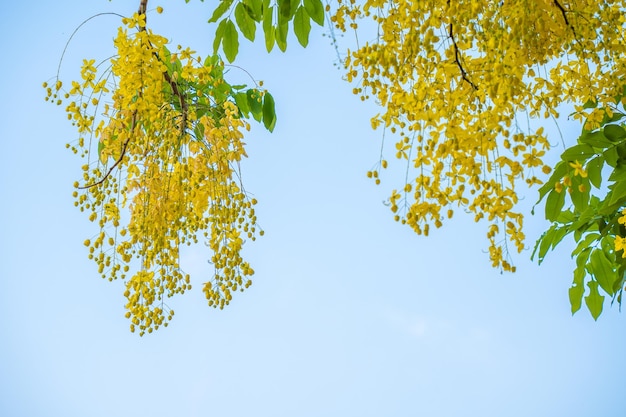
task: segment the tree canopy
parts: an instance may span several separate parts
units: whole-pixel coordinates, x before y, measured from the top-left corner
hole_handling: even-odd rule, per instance
[[[147,25],[148,0],[141,0],[137,13],[123,19],[114,43],[117,55],[100,63],[85,59],[79,81],[72,81],[68,89],[57,76],[47,88],[47,99],[60,105],[65,99],[67,115],[78,130],[78,141],[67,146],[86,160],[82,180],[75,183],[75,204],[101,227],[98,237],[84,241],[103,278],[124,280],[131,330],[144,334],[165,325],[174,313],[163,300],[192,288],[180,262],[180,246],[207,241],[216,274],[202,288],[210,306],[224,308],[235,292],[249,287],[254,270],[242,257],[243,242],[262,234],[253,208],[257,201],[246,192],[238,163],[246,156],[244,138],[252,118],[271,131],[277,122],[272,95],[253,80],[253,86],[228,84],[223,63],[236,61],[241,37],[253,42],[262,35],[266,50],[286,50],[292,32],[301,46],[307,47],[312,25],[328,25],[327,31],[354,33],[357,47],[342,54],[341,65],[356,97],[377,102],[380,112],[371,118],[372,129],[380,129],[384,147],[377,166],[366,174],[379,185],[390,163],[398,164],[405,173],[404,181],[391,190],[388,202],[394,218],[424,236],[460,211],[485,224],[490,262],[499,270],[515,272],[513,255],[527,247],[519,201],[529,187],[536,187],[551,226],[539,239],[532,254],[540,261],[570,233],[576,241],[574,278],[569,293],[573,314],[585,304],[595,319],[601,314],[606,296],[620,303],[624,286],[626,233],[626,129],[620,121],[624,116],[624,1],[575,0],[486,1],[336,0],[324,4],[319,0],[222,0],[207,8],[208,23],[214,24],[213,55],[202,58],[183,46],[173,48]],[[557,138],[547,137],[546,124],[557,123],[567,105],[582,128],[579,139],[563,138],[562,159],[553,166],[543,161]]]

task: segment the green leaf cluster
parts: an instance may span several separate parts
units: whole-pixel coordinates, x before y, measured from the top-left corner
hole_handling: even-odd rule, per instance
[[[269,131],[273,131],[276,121],[275,107],[273,98],[269,92],[255,88],[249,88],[245,85],[231,85],[225,80],[224,63],[218,55],[213,55],[206,58],[203,65],[210,69],[210,80],[220,80],[217,84],[213,82],[187,81],[175,75],[182,70],[182,63],[176,56],[173,61],[171,52],[164,47],[163,56],[163,61],[167,67],[167,71],[171,79],[177,79],[176,84],[178,91],[183,97],[189,108],[196,112],[196,120],[205,115],[211,115],[217,123],[223,116],[220,112],[223,108],[222,103],[227,100],[235,103],[238,108],[241,117],[247,118],[251,115],[258,122],[262,122]],[[170,104],[180,110],[180,99],[169,85]],[[214,101],[209,103],[209,97]]]
[[[276,44],[281,51],[286,51],[290,22],[298,42],[305,48],[308,44],[312,21],[323,27],[324,21],[324,8],[321,0],[221,0],[208,21],[210,23],[218,23],[213,44],[214,54],[218,52],[221,47],[227,60],[233,63],[239,51],[239,33],[250,41],[255,41],[258,25],[262,28],[266,48],[269,53]]]
[[[195,119],[197,120],[206,115],[210,116],[218,125],[224,116],[224,101],[232,101],[238,108],[240,117],[247,118],[251,116],[258,122],[262,122],[266,129],[273,132],[276,122],[276,117],[274,100],[269,92],[255,88],[249,88],[245,85],[230,85],[225,78],[224,63],[218,55],[207,56],[202,65],[210,69],[210,75],[205,82],[199,80],[189,81],[180,76],[183,69],[183,64],[177,54],[173,54],[164,46],[159,54],[161,62],[165,65],[166,69],[164,73],[167,79],[173,81],[169,84],[165,84],[165,95],[168,99],[168,104],[181,113],[184,105],[186,111],[195,113]],[[202,130],[202,125],[195,125],[194,136],[199,140],[204,137]],[[99,157],[104,148],[104,144],[99,141],[98,148]]]
[[[626,265],[623,250],[615,251],[615,237],[626,237],[626,228],[619,221],[626,203],[626,127],[620,122],[626,114],[616,108],[605,108],[603,120],[598,128],[590,130],[583,129],[575,145],[565,150],[547,182],[539,190],[539,202],[545,199],[545,218],[552,222],[551,226],[537,241],[531,258],[537,257],[539,264],[543,261],[548,251],[553,249],[567,236],[571,234],[577,244],[571,255],[576,261],[572,286],[569,291],[572,315],[581,308],[583,300],[594,319],[598,318],[602,311],[606,295],[620,305],[625,282]],[[589,102],[583,108],[592,109],[596,107],[595,103]],[[616,103],[621,104],[622,96],[616,98]]]

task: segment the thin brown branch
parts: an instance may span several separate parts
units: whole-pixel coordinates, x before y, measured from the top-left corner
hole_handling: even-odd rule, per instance
[[[183,120],[182,118],[181,125],[181,134],[183,134],[186,128],[187,121],[188,107],[183,95],[180,91],[176,82],[167,71],[162,72],[165,79],[171,87],[174,95],[178,98],[181,109]],[[161,60],[156,52],[153,52],[157,59]]]
[[[147,6],[148,0],[140,0],[140,5],[138,10],[138,14],[139,16],[143,15],[144,16],[146,25],[147,25],[147,14],[146,16]],[[146,30],[146,26],[141,27],[140,25],[140,31],[144,31]]]
[[[131,126],[130,133],[128,137],[124,142],[122,148],[121,153],[119,157],[115,162],[109,169],[105,175],[98,181],[92,184],[80,187],[77,189],[88,189],[97,186],[101,184],[109,177],[112,172],[121,162],[125,155],[127,148],[129,142],[135,129],[136,121],[136,117],[137,111],[135,110],[132,117],[132,121]]]
[[[452,40],[454,48],[455,56],[455,61],[461,72],[463,80],[467,82],[472,86],[474,90],[478,90],[478,87],[468,78],[467,73],[461,63],[461,54],[455,39],[453,31],[453,26],[450,22],[449,29],[449,36]]]
[[[167,71],[162,72],[165,79],[172,89],[173,94],[178,98],[182,113],[183,117],[181,124],[181,135],[186,128],[186,125],[188,109],[186,101],[185,102],[184,97],[181,93],[176,82]],[[139,15],[146,15],[148,0],[141,0],[138,12]],[[158,60],[162,62],[162,61],[157,52],[155,50],[153,53]],[[145,31],[145,26],[140,29]],[[153,45],[149,44],[151,48],[154,48]],[[147,15],[146,17],[146,23],[147,21]]]
[[[554,5],[559,9],[565,22],[566,26],[568,26],[572,31],[576,40],[578,40],[578,38],[576,32],[574,28],[570,23],[567,17],[567,12],[564,7],[560,4],[558,0],[553,0]]]
[[[145,15],[147,10],[147,6],[148,0],[140,0],[140,5],[138,10],[138,14],[141,15]]]
[[[122,160],[125,155],[126,149],[130,139],[130,138],[131,137],[127,138],[123,145],[122,152],[120,156],[107,172],[100,180],[92,184],[80,187],[77,188],[79,189],[88,189],[99,185],[103,183],[110,175],[115,168]]]

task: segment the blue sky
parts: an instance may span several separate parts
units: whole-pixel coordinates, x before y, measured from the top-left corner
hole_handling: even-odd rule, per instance
[[[54,77],[62,49],[76,25],[96,13],[113,11],[127,16],[137,9],[138,1],[43,2],[1,2],[3,64],[0,68],[2,162],[0,166],[0,228],[2,232],[0,272],[0,416],[240,416],[271,417],[536,416],[625,416],[623,388],[626,384],[625,316],[615,307],[607,309],[596,323],[585,310],[571,317],[567,295],[573,264],[566,244],[539,266],[529,260],[530,250],[515,257],[518,273],[503,275],[489,266],[484,226],[459,216],[426,239],[395,223],[383,201],[399,179],[386,177],[378,188],[364,175],[378,160],[381,133],[370,130],[369,117],[377,111],[373,104],[358,101],[336,67],[336,54],[322,30],[313,30],[310,46],[303,51],[292,38],[288,54],[266,54],[263,45],[243,42],[237,64],[263,80],[277,102],[278,123],[272,135],[256,125],[247,138],[249,159],[243,164],[244,183],[259,201],[257,216],[267,235],[246,247],[246,255],[255,269],[254,285],[221,311],[207,307],[200,288],[210,275],[207,248],[202,245],[185,250],[183,260],[196,288],[170,301],[177,314],[169,327],[142,338],[129,332],[123,309],[122,283],[101,281],[81,242],[95,231],[85,216],[73,207],[72,183],[80,174],[81,161],[64,148],[76,136],[61,109],[45,103],[41,83]],[[149,23],[155,31],[204,55],[212,43],[208,3],[152,0],[149,7],[165,6],[163,15],[150,12]],[[77,73],[81,59],[109,57],[119,18],[104,15],[84,26],[71,43],[61,73],[66,83]],[[527,216],[527,232],[530,247],[546,225],[540,216]],[[574,140],[578,128],[562,123],[565,140]],[[522,203],[530,208],[537,195],[530,190]],[[237,68],[231,68],[232,77],[245,77]]]

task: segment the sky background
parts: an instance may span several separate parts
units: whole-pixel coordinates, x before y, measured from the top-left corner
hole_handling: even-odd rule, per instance
[[[264,81],[276,100],[278,121],[273,135],[256,125],[247,137],[249,159],[243,165],[244,183],[259,201],[257,215],[267,235],[246,246],[246,255],[256,272],[253,285],[222,311],[207,307],[200,287],[211,275],[206,246],[199,245],[183,252],[183,268],[192,275],[193,290],[167,302],[177,313],[169,327],[143,337],[130,333],[124,314],[123,283],[101,280],[82,243],[96,229],[73,205],[72,184],[80,175],[83,162],[64,147],[77,136],[61,108],[45,103],[41,84],[54,78],[61,53],[72,31],[85,19],[100,12],[134,13],[139,1],[0,1],[2,60],[0,68],[2,162],[0,166],[0,415],[15,417],[155,416],[286,417],[520,416],[619,417],[626,415],[626,315],[609,306],[596,323],[585,310],[571,316],[567,294],[574,265],[569,256],[571,245],[564,245],[539,266],[529,260],[530,250],[515,256],[518,273],[503,275],[489,266],[484,227],[459,214],[427,239],[394,222],[383,202],[400,178],[385,177],[378,188],[364,174],[378,162],[381,134],[370,129],[369,117],[378,111],[372,103],[360,103],[336,66],[337,56],[322,28],[312,30],[310,46],[304,51],[291,37],[288,53],[266,53],[263,44],[243,41],[237,64]],[[150,1],[148,23],[157,32],[206,56],[212,42],[212,28],[205,23],[211,12],[211,2]],[[70,45],[60,73],[66,83],[75,78],[82,59],[109,57],[120,18],[102,15],[82,27]],[[525,219],[529,247],[545,227],[541,214]],[[561,121],[565,139],[573,142],[579,128]],[[536,199],[536,191],[529,191],[523,203],[528,209]],[[245,77],[239,69],[231,68],[232,77]],[[166,9],[162,16],[153,11],[159,4]]]

